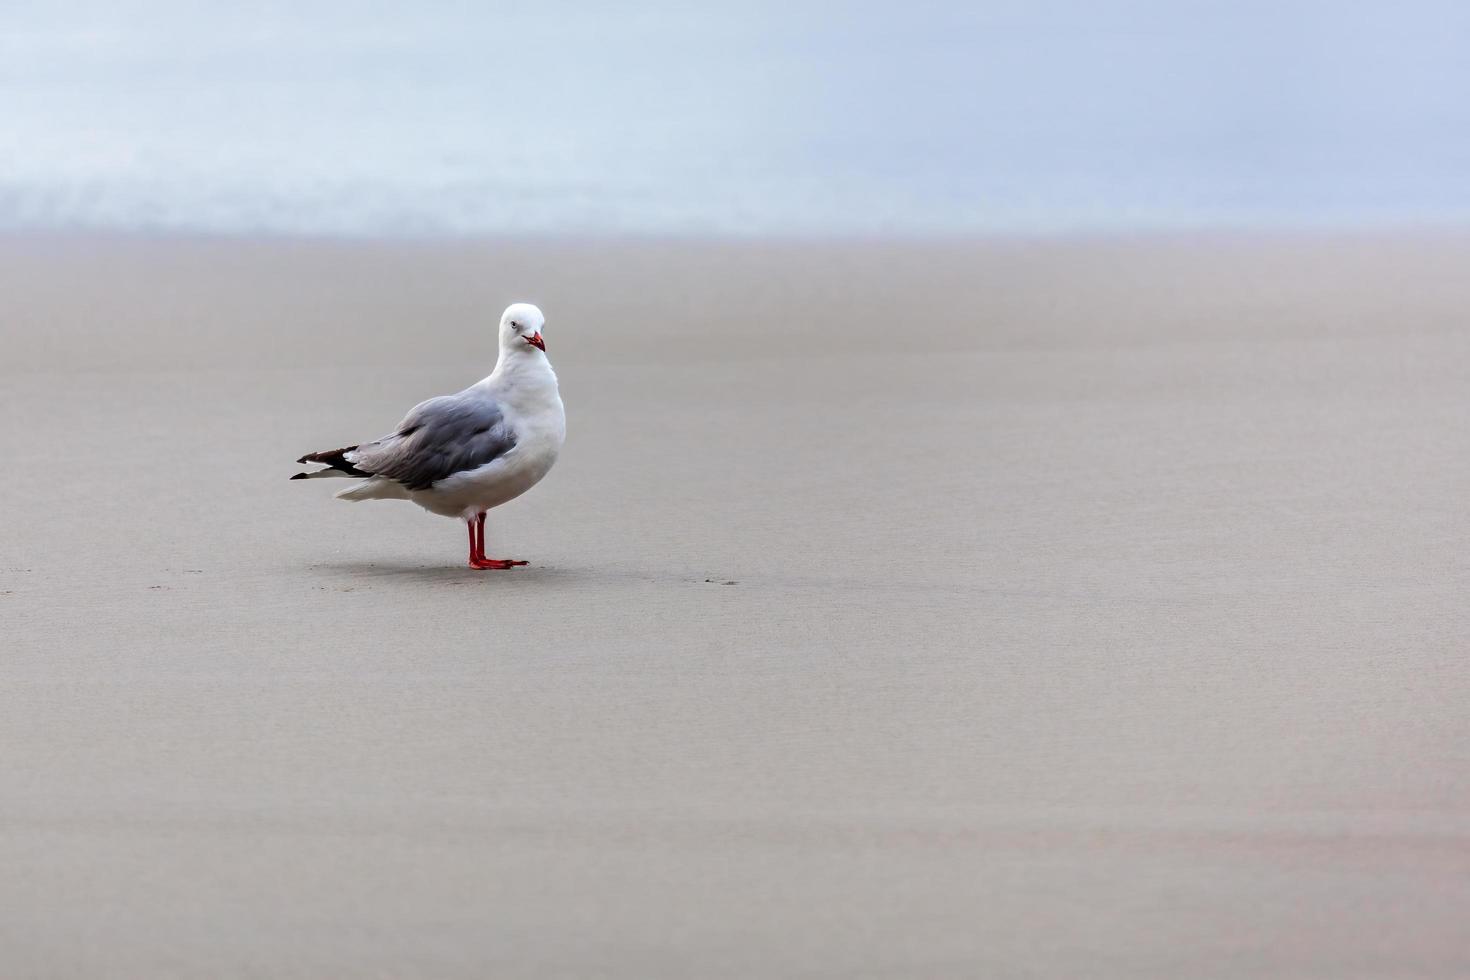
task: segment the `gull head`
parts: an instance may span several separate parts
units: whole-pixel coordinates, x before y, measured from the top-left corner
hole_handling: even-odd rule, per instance
[[[515,303],[506,309],[500,321],[500,342],[502,349],[509,351],[526,351],[533,347],[544,352],[545,347],[541,332],[544,326],[544,316],[537,306],[527,303]]]

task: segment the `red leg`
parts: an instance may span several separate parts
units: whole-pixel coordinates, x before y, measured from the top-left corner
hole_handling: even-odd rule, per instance
[[[469,522],[471,541],[471,551],[470,566],[478,569],[495,570],[505,570],[513,567],[527,565],[526,561],[487,558],[484,554],[484,527],[486,516],[485,512],[480,512],[473,521]]]

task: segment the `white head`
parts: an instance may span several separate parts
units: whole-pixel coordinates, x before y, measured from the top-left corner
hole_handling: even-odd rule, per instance
[[[543,313],[534,305],[526,303],[514,303],[506,309],[500,322],[500,345],[503,352],[528,353],[534,348],[544,354],[545,348],[541,333],[545,323]]]

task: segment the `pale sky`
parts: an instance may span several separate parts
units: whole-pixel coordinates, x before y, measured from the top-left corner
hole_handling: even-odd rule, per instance
[[[0,226],[93,226],[342,233],[531,231],[922,234],[1194,227],[1337,226],[1465,222],[1470,207],[1470,3],[1084,2],[811,4],[381,3],[340,1],[233,4],[115,2],[5,4],[0,27]]]

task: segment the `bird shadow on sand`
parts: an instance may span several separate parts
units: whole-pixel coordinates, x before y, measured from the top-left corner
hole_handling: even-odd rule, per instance
[[[531,564],[506,570],[478,570],[456,564],[436,565],[406,562],[357,560],[313,562],[304,567],[307,573],[323,580],[323,587],[350,588],[372,584],[407,583],[422,585],[459,586],[484,584],[487,588],[529,584],[546,588],[573,588],[578,586],[645,585],[687,586],[701,582],[729,586],[738,585],[736,581],[725,576],[712,577],[659,571],[637,566],[603,565],[572,566]]]
[[[334,578],[345,576],[357,581],[370,580],[378,582],[400,581],[424,584],[461,585],[487,581],[492,584],[506,583],[567,584],[589,577],[584,570],[549,566],[528,565],[505,570],[476,570],[463,565],[435,565],[400,563],[389,561],[343,561],[339,562],[315,562],[305,567],[309,573]]]

